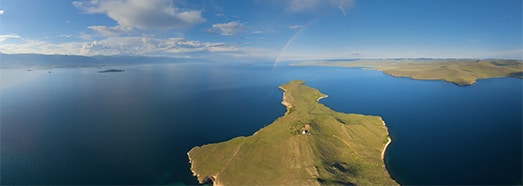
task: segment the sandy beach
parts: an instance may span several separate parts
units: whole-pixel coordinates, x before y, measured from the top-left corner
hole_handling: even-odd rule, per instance
[[[383,162],[385,162],[384,159],[385,153],[387,148],[391,142],[391,138],[389,137],[388,136],[388,141],[385,145],[383,149],[381,155],[381,159],[382,157]]]
[[[385,163],[384,157],[385,155],[386,150],[389,145],[392,141],[390,137],[388,136],[387,138],[388,140],[386,144],[385,145],[382,150],[381,157],[382,161]],[[386,126],[385,122],[382,120],[383,125]],[[385,167],[385,164],[384,165]]]
[[[326,98],[329,96],[325,94],[324,95],[318,98],[317,101],[319,102],[321,99]]]
[[[283,98],[281,104],[285,106],[287,110],[286,111],[284,115],[287,115],[290,110],[290,108],[293,106],[286,100],[288,99],[286,95],[286,91],[287,91],[286,89],[280,86],[279,88],[282,90],[283,90]]]

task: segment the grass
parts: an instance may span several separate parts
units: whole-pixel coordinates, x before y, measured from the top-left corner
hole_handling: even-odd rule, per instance
[[[516,60],[504,60],[500,59],[488,60],[475,60],[467,59],[445,60],[416,60],[406,59],[404,60],[360,60],[345,62],[341,61],[333,62],[325,62],[321,61],[297,63],[293,64],[299,66],[331,66],[354,67],[360,67],[369,68],[381,71],[387,74],[398,77],[408,77],[413,79],[426,80],[442,80],[453,83],[460,86],[473,84],[479,79],[498,77],[508,77],[523,78],[523,62]]]
[[[385,169],[381,156],[381,152],[385,144],[388,135],[387,128],[383,124],[381,117],[336,112],[317,102],[318,97],[324,96],[318,90],[305,86],[303,81],[294,80],[280,87],[285,91],[284,99],[287,103],[288,112],[283,116],[278,118],[271,124],[261,129],[251,136],[245,137],[240,137],[224,142],[195,147],[188,152],[191,163],[191,169],[201,183],[212,179],[214,184],[221,185],[316,185],[320,184],[363,185],[397,185]],[[311,133],[301,135],[300,131],[305,124]]]

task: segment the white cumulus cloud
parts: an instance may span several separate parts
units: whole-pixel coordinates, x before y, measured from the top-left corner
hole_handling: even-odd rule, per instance
[[[21,38],[19,35],[15,34],[7,34],[5,35],[0,35],[0,42],[1,42],[7,39],[17,39]]]
[[[175,5],[173,1],[167,0],[106,0],[102,1],[96,0],[91,0],[89,1],[74,1],[72,5],[88,14],[105,14],[112,19],[116,21],[118,25],[114,27],[93,26],[89,28],[98,31],[102,34],[114,34],[115,31],[122,31],[122,29],[140,29],[144,30],[153,29],[159,30],[182,29],[207,21],[202,16],[200,10],[189,10],[180,8]]]
[[[220,35],[227,36],[231,36],[236,35],[243,31],[244,29],[244,25],[241,23],[236,21],[232,21],[232,22],[217,24],[212,25],[212,27],[207,30],[208,32],[215,33],[219,33]]]
[[[5,11],[2,9],[0,9],[0,15],[3,15]]]

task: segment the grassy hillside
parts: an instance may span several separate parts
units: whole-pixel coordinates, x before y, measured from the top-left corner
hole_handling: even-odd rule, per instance
[[[271,124],[261,129],[251,136],[247,137],[238,137],[225,142],[195,147],[187,153],[191,162],[191,169],[200,183],[211,182],[217,185],[307,185],[330,184],[385,185],[397,185],[395,181],[391,179],[383,163],[381,155],[388,140],[388,132],[381,117],[355,114],[348,114],[336,112],[317,102],[317,99],[323,96],[318,90],[305,86],[303,81],[295,80],[280,86],[284,93],[283,104],[288,108],[285,115],[277,119]],[[303,134],[303,130],[307,130],[307,134]]]
[[[496,77],[508,77],[523,78],[523,62],[516,60],[412,60],[408,59],[406,60],[359,60],[347,62],[340,61],[332,62],[321,62],[323,61],[313,62],[296,63],[293,65],[316,66],[332,66],[355,67],[366,67],[381,71],[392,76],[403,77],[409,77],[413,79],[428,80],[442,80],[453,83],[457,85],[470,85],[475,83],[477,79],[482,79]]]

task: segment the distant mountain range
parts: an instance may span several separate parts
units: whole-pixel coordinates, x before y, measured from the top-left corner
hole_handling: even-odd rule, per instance
[[[113,66],[136,64],[167,63],[174,63],[187,62],[190,60],[184,58],[164,57],[131,56],[89,56],[67,55],[54,55],[32,54],[8,54],[0,53],[0,68],[60,68],[83,67]],[[203,62],[206,60],[198,59],[190,59],[191,62]]]

